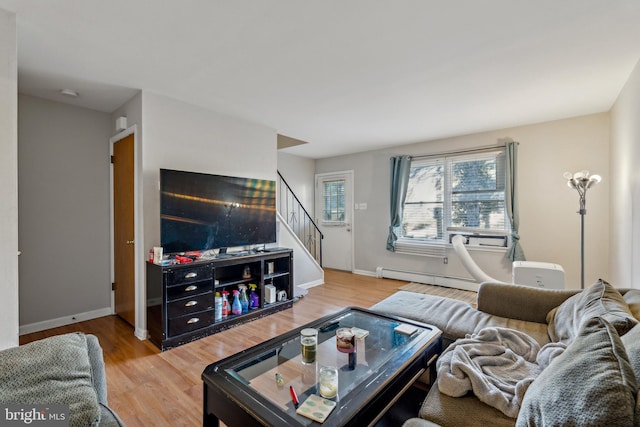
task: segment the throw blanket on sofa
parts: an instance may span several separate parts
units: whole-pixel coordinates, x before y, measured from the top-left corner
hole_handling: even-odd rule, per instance
[[[537,341],[522,332],[506,328],[490,327],[481,330],[477,333],[458,340],[448,347],[437,361],[438,385],[440,392],[453,397],[460,397],[471,391],[483,402],[499,410],[506,415],[513,418],[517,417],[524,394],[531,383],[551,360],[563,351],[555,342],[542,348],[542,352]]]

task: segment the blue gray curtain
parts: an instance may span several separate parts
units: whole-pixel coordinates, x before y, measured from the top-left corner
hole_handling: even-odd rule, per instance
[[[389,232],[387,242],[387,250],[391,251],[395,251],[395,243],[398,237],[399,228],[401,227],[403,215],[403,205],[406,197],[411,163],[411,156],[397,156],[391,158],[391,180],[390,203],[390,221]]]
[[[506,183],[505,200],[507,211],[511,226],[511,232],[512,242],[505,256],[513,261],[520,261],[525,260],[525,256],[519,240],[519,236],[518,232],[519,226],[518,203],[517,190],[517,154],[518,142],[508,142],[506,145]]]

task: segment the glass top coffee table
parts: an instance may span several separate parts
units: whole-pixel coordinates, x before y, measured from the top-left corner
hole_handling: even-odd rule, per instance
[[[290,390],[290,385],[294,390],[301,405],[312,395],[320,395],[318,380],[319,369],[324,366],[338,367],[338,394],[330,401],[337,403],[321,425],[325,426],[368,425],[376,422],[407,388],[431,366],[441,351],[441,331],[432,326],[355,307],[348,308],[305,325],[208,366],[202,374],[204,385],[203,425],[217,426],[221,420],[228,426],[302,426],[319,425],[319,423],[297,413]],[[367,331],[367,336],[356,340],[355,362],[350,365],[348,354],[336,350],[336,329],[354,327]],[[303,363],[301,356],[300,330],[313,327],[318,330],[318,343],[315,362]]]

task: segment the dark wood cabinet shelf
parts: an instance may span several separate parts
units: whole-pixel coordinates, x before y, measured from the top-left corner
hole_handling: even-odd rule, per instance
[[[280,249],[276,251],[260,253],[248,253],[181,265],[161,266],[148,262],[146,282],[147,286],[147,328],[149,332],[149,339],[163,351],[229,328],[248,321],[290,308],[293,303],[293,257],[291,249]],[[215,304],[215,294],[226,290],[230,294],[229,304],[233,303],[232,292],[241,285],[255,284],[259,300],[259,306],[244,313],[222,318]]]

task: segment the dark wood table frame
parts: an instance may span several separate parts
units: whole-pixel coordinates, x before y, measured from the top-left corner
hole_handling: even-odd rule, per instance
[[[314,321],[260,344],[208,366],[202,374],[203,384],[203,426],[218,426],[220,421],[231,427],[270,426],[298,426],[321,425],[301,416],[294,416],[278,408],[272,401],[228,374],[224,369],[242,362],[297,338],[301,329],[309,327],[319,328],[352,311],[357,311],[395,322],[412,324],[426,329],[432,333],[423,333],[408,346],[395,354],[383,368],[371,373],[370,377],[341,398],[338,406],[322,425],[326,427],[341,426],[360,426],[371,425],[378,421],[391,406],[427,369],[431,370],[432,378],[435,378],[435,361],[441,350],[441,331],[432,326],[355,307],[347,307],[341,311]]]

